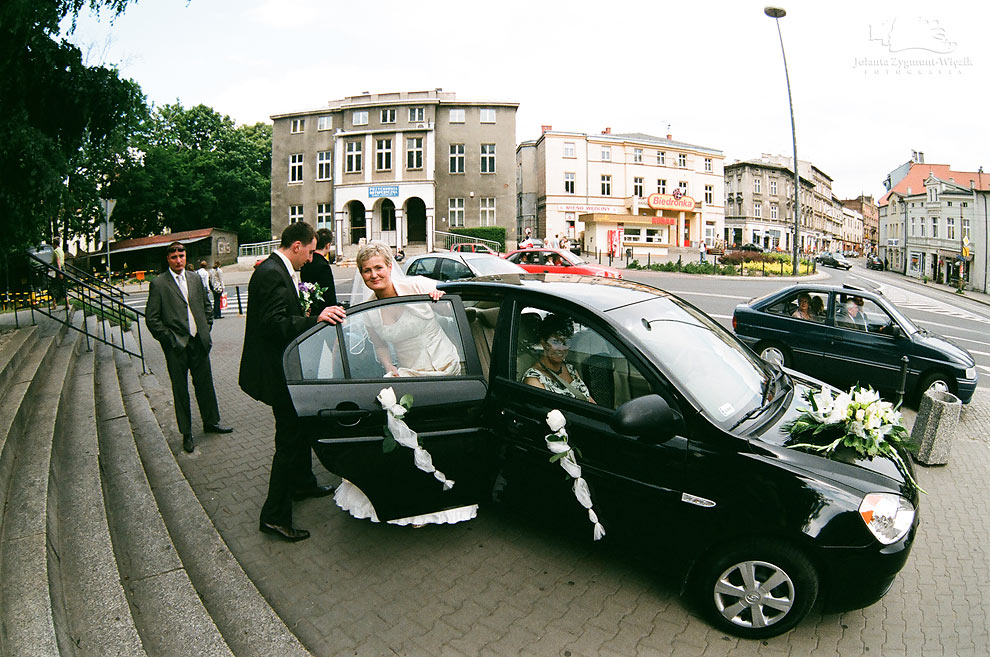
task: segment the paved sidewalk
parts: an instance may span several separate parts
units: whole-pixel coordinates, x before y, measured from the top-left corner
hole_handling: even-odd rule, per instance
[[[843,614],[823,615],[816,609],[799,627],[784,636],[764,642],[745,642],[714,630],[680,599],[676,586],[660,577],[665,552],[660,545],[653,561],[634,560],[590,540],[553,535],[532,522],[515,518],[495,507],[483,507],[477,520],[452,526],[396,527],[351,519],[327,497],[295,504],[295,522],[313,533],[312,539],[296,544],[281,543],[257,532],[258,513],[265,495],[273,447],[273,420],[268,408],[242,394],[236,383],[244,320],[233,315],[215,324],[213,359],[216,385],[224,420],[236,428],[231,436],[197,435],[197,451],[190,456],[178,451],[179,462],[211,518],[244,568],[293,631],[317,655],[501,656],[760,655],[973,655],[990,654],[990,447],[990,391],[980,390],[964,412],[949,466],[917,469],[919,481],[930,493],[923,499],[921,528],[911,557],[889,594],[877,605]],[[154,343],[148,348],[150,367],[165,381],[162,354]],[[178,450],[179,439],[173,426],[165,429],[174,450]],[[315,465],[321,483],[335,483],[334,477]]]

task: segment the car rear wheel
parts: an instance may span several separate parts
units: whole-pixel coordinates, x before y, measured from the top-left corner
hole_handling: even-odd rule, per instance
[[[791,363],[791,355],[788,348],[777,343],[768,342],[758,344],[755,352],[764,360],[782,367],[790,367]]]
[[[737,636],[750,639],[763,639],[781,634],[792,628],[804,618],[813,606],[818,594],[819,585],[817,573],[809,560],[798,550],[784,543],[754,539],[734,546],[702,564],[694,581],[693,589],[702,610],[716,627]]]

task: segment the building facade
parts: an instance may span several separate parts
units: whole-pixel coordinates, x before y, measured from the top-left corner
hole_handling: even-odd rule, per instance
[[[861,195],[853,199],[847,199],[840,201],[843,207],[857,211],[863,217],[863,232],[862,245],[864,253],[876,253],[879,242],[879,209],[872,195]]]
[[[517,103],[458,101],[455,94],[440,90],[358,95],[331,102],[322,109],[273,115],[271,225],[275,236],[291,222],[303,220],[334,230],[338,253],[365,240],[380,239],[396,247],[417,243],[433,249],[433,233],[458,227],[503,226],[510,235],[515,227],[515,182],[513,163]]]
[[[612,134],[610,128],[598,135],[554,130],[546,125],[539,139],[520,143],[516,150],[517,182],[517,238],[527,226],[538,236],[565,235],[588,252],[624,252],[631,249],[634,257],[667,254],[670,247],[696,247],[703,239],[710,247],[721,240],[724,228],[723,151],[641,133]]]

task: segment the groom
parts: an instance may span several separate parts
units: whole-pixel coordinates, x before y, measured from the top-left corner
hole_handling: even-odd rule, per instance
[[[287,344],[320,321],[335,324],[344,321],[345,311],[339,306],[327,306],[315,317],[305,316],[299,302],[297,271],[311,259],[317,243],[315,229],[306,222],[290,223],[282,233],[279,248],[255,269],[249,283],[245,336],[239,375],[239,385],[248,395],[272,407],[275,423],[275,450],[271,470],[268,495],[261,511],[259,530],[289,541],[300,541],[309,537],[309,531],[292,527],[292,501],[332,494],[333,488],[319,486],[312,472],[309,437],[302,432],[289,394],[282,367],[282,356]]]

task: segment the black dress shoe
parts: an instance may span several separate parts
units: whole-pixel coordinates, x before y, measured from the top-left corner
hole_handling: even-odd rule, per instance
[[[219,424],[215,424],[213,425],[204,425],[204,432],[208,433],[227,434],[233,431],[233,427],[226,426]]]
[[[290,526],[274,525],[261,521],[259,528],[261,532],[274,535],[288,542],[296,542],[309,538],[310,534],[307,530],[297,529]]]
[[[194,446],[195,446],[192,434],[183,434],[183,448],[185,452],[190,453],[194,452]]]
[[[321,486],[317,485],[312,487],[295,491],[292,496],[293,500],[298,501],[310,498],[317,498],[331,495],[335,489],[333,486]]]

